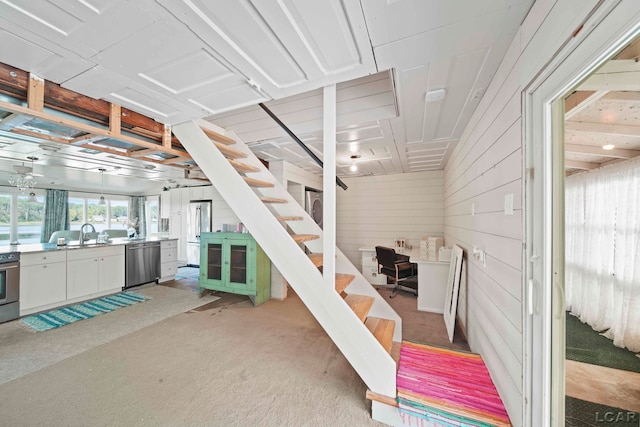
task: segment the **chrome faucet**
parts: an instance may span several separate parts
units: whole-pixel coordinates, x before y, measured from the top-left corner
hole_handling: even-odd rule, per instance
[[[90,239],[86,237],[87,232],[84,231],[85,227],[89,226],[88,227],[92,230],[89,232],[96,233],[95,227],[91,224],[89,223],[85,223],[80,227],[79,238],[79,242],[81,246],[84,245],[85,240],[86,241]]]

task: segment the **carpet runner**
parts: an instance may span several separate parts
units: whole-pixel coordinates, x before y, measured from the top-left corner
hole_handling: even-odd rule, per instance
[[[508,415],[486,367],[480,356],[472,353],[450,350],[412,343],[404,341],[401,348],[397,377],[398,403],[401,414],[406,414],[446,426],[511,426]]]
[[[20,322],[37,331],[43,331],[61,327],[65,325],[113,311],[119,308],[128,306],[151,299],[150,297],[136,293],[136,292],[127,291],[116,294],[85,302],[80,304],[60,308],[28,316],[21,319]]]

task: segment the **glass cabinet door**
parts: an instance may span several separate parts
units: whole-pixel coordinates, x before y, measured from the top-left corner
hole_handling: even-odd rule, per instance
[[[214,280],[222,280],[222,275],[223,245],[220,243],[209,243],[207,246],[207,279]]]
[[[236,244],[230,241],[229,250],[229,282],[236,285],[247,285],[247,276],[248,256],[246,243]]]

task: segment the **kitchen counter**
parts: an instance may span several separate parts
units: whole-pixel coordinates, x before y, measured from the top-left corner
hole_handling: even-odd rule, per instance
[[[91,248],[122,245],[135,244],[150,242],[159,242],[171,240],[178,240],[175,238],[166,238],[148,237],[150,238],[139,239],[117,238],[109,239],[109,243],[96,243],[95,238],[80,246],[79,241],[71,241],[64,245],[59,246],[55,243],[40,243],[24,244],[4,246],[0,246],[0,253],[14,252],[27,253],[32,253],[54,251],[59,251]]]

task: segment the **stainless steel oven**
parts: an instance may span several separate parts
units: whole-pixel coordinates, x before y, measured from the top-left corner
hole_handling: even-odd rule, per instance
[[[19,305],[19,292],[20,286],[19,273],[20,275],[19,262],[20,254],[16,252],[0,253],[0,323],[18,318],[20,310]]]

